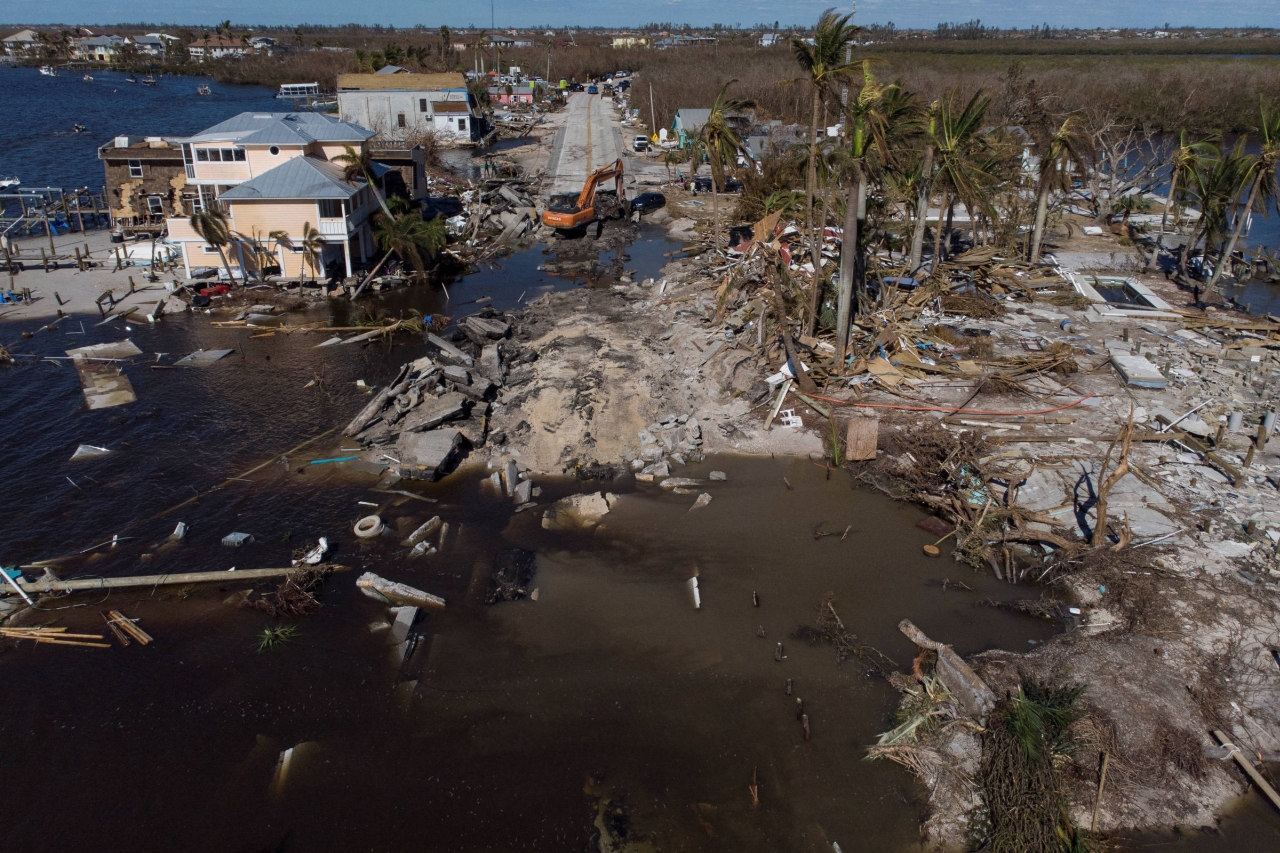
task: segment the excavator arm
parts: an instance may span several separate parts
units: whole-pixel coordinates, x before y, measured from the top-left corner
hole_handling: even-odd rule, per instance
[[[597,170],[587,177],[580,194],[575,198],[553,197],[543,214],[543,222],[548,226],[564,230],[570,230],[582,227],[598,218],[595,209],[595,197],[600,184],[611,178],[615,179],[615,184],[619,203],[625,206],[624,165],[622,159]]]

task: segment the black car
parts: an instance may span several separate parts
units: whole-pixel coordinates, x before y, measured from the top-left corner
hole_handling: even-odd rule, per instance
[[[581,92],[585,91],[585,87],[583,84],[574,82],[568,86],[570,92]]]
[[[665,206],[666,200],[663,194],[656,192],[646,192],[635,197],[631,202],[631,206],[632,210],[642,215],[650,213],[659,209]]]
[[[712,190],[712,181],[710,177],[696,177],[692,180],[691,189],[695,194],[705,192],[710,193]],[[731,193],[741,192],[744,188],[742,182],[733,178],[727,178],[724,185],[722,192]]]

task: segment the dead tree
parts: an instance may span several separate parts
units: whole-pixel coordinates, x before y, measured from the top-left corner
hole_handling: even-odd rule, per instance
[[[1129,471],[1128,459],[1134,426],[1134,413],[1132,405],[1127,423],[1115,440],[1109,444],[1099,475],[1102,478],[1106,471],[1117,443],[1121,443],[1121,452],[1116,468],[1105,479],[1100,479],[1095,506],[1096,510],[1096,522],[1091,542],[1094,547],[1100,547],[1106,543],[1107,529],[1107,504],[1110,491]]]

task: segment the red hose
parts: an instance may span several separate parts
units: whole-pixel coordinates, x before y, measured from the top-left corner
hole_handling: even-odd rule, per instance
[[[1049,409],[1033,411],[1011,412],[994,411],[933,406],[913,406],[847,401],[815,395],[803,395],[815,399],[847,406],[865,407],[912,411],[935,411],[948,412],[954,414],[968,414],[990,416],[1025,416],[1050,414],[1074,407],[1097,395],[1093,394],[1088,394],[1076,401],[1065,405]]]

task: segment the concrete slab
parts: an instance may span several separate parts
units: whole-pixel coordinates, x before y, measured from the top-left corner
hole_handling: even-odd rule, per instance
[[[419,479],[433,481],[448,473],[456,462],[464,438],[457,429],[444,429],[421,433],[402,434],[396,446],[400,463],[398,474],[405,479]]]

